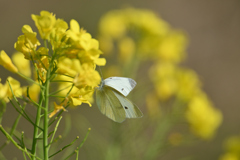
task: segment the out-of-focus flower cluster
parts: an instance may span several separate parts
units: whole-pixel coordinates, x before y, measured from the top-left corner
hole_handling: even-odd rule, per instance
[[[8,78],[9,84],[0,85],[1,90],[0,95],[0,99],[7,103],[12,97],[9,87],[10,85],[11,87],[16,96],[25,96],[29,95],[32,100],[37,101],[40,90],[40,86],[46,82],[47,72],[50,67],[50,81],[55,82],[53,81],[59,82],[58,89],[61,90],[56,92],[56,96],[65,99],[64,105],[69,102],[75,106],[84,103],[91,105],[94,88],[99,84],[101,79],[99,74],[95,69],[97,65],[104,66],[107,61],[103,58],[99,58],[102,53],[99,49],[99,44],[97,40],[93,38],[88,32],[81,28],[76,20],[70,20],[70,28],[64,20],[56,18],[54,14],[47,11],[41,11],[39,15],[31,15],[34,21],[44,45],[41,45],[40,41],[37,36],[37,33],[33,31],[29,25],[24,25],[22,28],[23,35],[19,36],[17,42],[13,45],[18,52],[13,55],[11,60],[6,53],[2,50],[0,54],[0,64],[8,70],[30,79],[32,77],[32,84],[27,87],[20,87],[20,83],[16,80],[10,77]],[[70,90],[73,83],[74,87]]]
[[[140,96],[145,96],[147,109],[150,117],[159,117],[161,114],[161,110],[164,109],[163,105],[177,103],[177,108],[182,107],[182,111],[190,126],[191,132],[202,138],[207,139],[212,137],[222,121],[222,115],[220,111],[214,107],[207,96],[201,88],[201,83],[196,73],[192,70],[180,65],[184,60],[186,56],[186,48],[188,43],[188,39],[186,35],[183,31],[172,29],[167,22],[164,21],[151,11],[139,9],[127,8],[128,9],[115,10],[108,13],[100,20],[100,32],[99,37],[101,50],[104,52],[109,59],[108,61],[110,64],[105,74],[110,75],[128,76],[135,78],[134,76],[140,77],[143,82],[138,84],[139,90],[135,94],[144,92],[145,94]],[[145,68],[139,65],[140,63],[145,64]],[[138,96],[138,100],[142,98]],[[140,76],[135,74],[140,73]],[[145,74],[148,74],[148,79]],[[152,87],[153,85],[153,89],[148,89]]]
[[[225,153],[218,159],[221,160],[239,160],[240,158],[240,136],[231,136],[233,137],[229,137],[224,143],[224,145]]]

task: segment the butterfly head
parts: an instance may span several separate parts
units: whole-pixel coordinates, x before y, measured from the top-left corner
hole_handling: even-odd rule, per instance
[[[98,87],[96,87],[96,89],[101,90],[102,90],[102,89],[104,85],[104,81],[101,77],[101,81]]]

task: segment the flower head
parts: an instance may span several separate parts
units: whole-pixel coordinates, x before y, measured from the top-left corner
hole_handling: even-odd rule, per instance
[[[14,48],[18,51],[23,53],[25,57],[25,59],[37,59],[37,56],[35,52],[37,48],[40,44],[40,43],[36,37],[37,33],[32,31],[32,29],[29,25],[25,25],[22,27],[22,31],[24,35],[22,35],[18,37],[18,41],[14,44]]]
[[[41,10],[40,15],[41,16],[32,14],[32,18],[35,22],[35,24],[37,27],[39,31],[40,35],[42,39],[49,39],[49,36],[56,23],[56,19],[54,14],[47,11],[42,11]]]
[[[74,57],[79,59],[81,63],[81,64],[86,63],[90,63],[94,65],[98,65],[101,66],[105,65],[106,61],[104,58],[99,58],[100,54],[102,54],[102,53],[99,49],[99,44],[97,40],[92,38],[90,34],[85,31],[86,30],[81,29],[77,21],[75,20],[71,20],[70,24],[70,28],[67,32],[67,36],[68,35],[70,39],[69,39],[71,43],[70,43],[74,48],[75,49],[71,49],[66,52],[66,56]]]
[[[85,64],[84,63],[81,67],[81,71],[76,76],[73,81],[73,82],[77,88],[82,89],[80,88],[84,88],[88,86],[95,88],[93,87],[95,87],[100,83],[101,79],[100,75],[99,74],[92,66]]]
[[[205,94],[201,93],[198,94],[200,95],[193,97],[189,103],[188,108],[188,109],[186,112],[186,118],[188,121],[193,132],[193,133],[202,138],[207,139],[211,138],[214,134],[217,128],[218,128],[222,121],[222,115],[220,111],[212,106],[212,105],[207,98]]]

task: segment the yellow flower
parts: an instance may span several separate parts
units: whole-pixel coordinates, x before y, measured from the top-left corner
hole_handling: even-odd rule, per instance
[[[14,73],[17,73],[18,71],[17,67],[14,65],[13,64],[10,58],[5,52],[6,51],[1,50],[0,55],[0,65],[1,65],[8,70]]]
[[[222,121],[222,115],[220,111],[212,106],[208,99],[204,93],[199,93],[199,94],[192,98],[189,103],[188,108],[186,112],[186,118],[190,125],[190,127],[193,133],[198,136],[204,139],[208,139],[212,137],[214,134],[216,130],[220,125]]]
[[[58,63],[58,68],[57,72],[61,74],[64,74],[69,75],[73,77],[74,77],[78,74],[76,73],[79,73],[81,69],[81,65],[79,60],[77,59],[72,59],[64,57],[65,58],[61,58]]]
[[[71,91],[65,101],[65,103],[69,101],[70,101],[72,106],[78,106],[82,104],[83,103],[87,103],[90,107],[93,100],[93,95],[94,91],[91,87],[87,87],[79,89],[77,87],[73,87]],[[59,86],[59,90],[62,90],[61,92],[58,93],[59,96],[66,96],[70,88],[70,86],[65,83],[61,83]],[[61,89],[65,89],[63,90]]]
[[[31,70],[30,61],[25,59],[23,54],[19,52],[17,52],[13,54],[12,59],[14,63],[17,67],[19,71],[19,72],[28,77],[31,77]]]
[[[39,61],[41,62],[36,63],[38,70],[38,74],[43,82],[43,84],[46,80],[47,69],[49,68],[49,61],[47,56],[43,56]]]
[[[28,25],[24,25],[22,28],[22,32],[25,34],[18,37],[18,41],[14,44],[14,48],[18,51],[23,53],[25,57],[25,59],[30,59],[28,60],[34,59],[34,61],[37,57],[36,53],[35,53],[37,46],[41,45],[36,37],[37,33],[32,31],[31,27]]]
[[[54,14],[47,11],[42,11],[41,10],[40,15],[41,16],[32,14],[32,19],[34,20],[35,24],[39,31],[40,35],[42,39],[49,39],[49,36],[51,32],[55,25],[56,21],[55,15],[52,15]]]
[[[48,53],[49,49],[44,47],[40,47],[36,52],[38,56],[39,54],[39,57],[46,56],[48,56]]]
[[[53,116],[61,110],[66,111],[66,109],[61,105],[57,105],[54,101],[54,111],[49,114],[49,118],[53,117]]]
[[[95,87],[100,83],[101,79],[100,75],[99,74],[92,66],[85,64],[84,63],[81,67],[81,69],[77,76],[74,78],[73,82],[76,87],[80,89],[83,88],[88,87],[86,86]]]
[[[84,45],[82,43],[82,46],[86,46],[84,48],[86,49],[82,50],[78,53],[78,57],[81,63],[91,63],[95,64],[99,66],[103,66],[107,63],[106,62],[105,58],[99,58],[100,54],[102,54],[102,53],[99,49],[99,42],[97,40],[93,39],[89,40],[89,43]]]
[[[77,21],[75,20],[71,20],[70,23],[70,28],[67,32],[68,37],[69,36],[71,44],[69,44],[76,48],[72,49],[71,49],[66,52],[66,56],[77,58],[80,60],[81,64],[86,63],[90,63],[96,65],[102,66],[106,64],[106,60],[103,58],[99,58],[100,54],[102,54],[102,53],[99,49],[99,42],[95,39],[92,38],[90,34],[85,31],[86,30],[81,29]]]
[[[69,97],[71,101],[73,106],[77,106],[82,104],[83,103],[87,103],[90,107],[92,106],[91,103],[93,101],[92,96],[94,92],[94,90],[90,87],[84,87],[86,88],[78,89],[77,92],[70,94],[70,96]]]
[[[96,81],[96,79],[100,78],[97,71],[96,71],[91,67],[86,64],[83,64],[83,66],[80,65],[79,60],[75,59],[71,60],[67,58],[62,60],[61,60],[59,64],[60,64],[59,68],[58,73],[63,73],[66,69],[66,74],[70,75],[74,77],[74,75],[76,76],[74,80],[73,78],[67,76],[61,75],[57,75],[56,79],[64,81],[75,81],[80,84],[80,83],[83,84],[78,86],[78,85],[73,87],[66,101],[71,101],[72,106],[77,106],[83,104],[81,103],[86,103],[90,105],[90,107],[93,100],[93,94],[94,90],[93,89],[99,82],[99,80]],[[57,94],[61,96],[66,96],[69,91],[71,83],[63,82],[65,83],[61,82],[58,89],[62,91]],[[82,82],[77,82],[78,80]]]
[[[66,47],[68,38],[66,35],[66,31],[68,28],[68,24],[64,21],[60,19],[57,19],[55,26],[55,28],[51,31],[50,36],[50,40],[52,47],[53,50],[61,49],[62,48]],[[60,53],[57,54],[61,54],[62,51],[60,50]]]

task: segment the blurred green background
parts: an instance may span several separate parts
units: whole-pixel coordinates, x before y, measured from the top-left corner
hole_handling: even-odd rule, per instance
[[[186,31],[189,37],[188,57],[184,64],[197,72],[203,84],[204,89],[217,108],[222,110],[224,120],[214,139],[210,141],[203,141],[192,147],[184,147],[172,150],[172,152],[161,159],[167,160],[176,159],[182,155],[188,155],[187,154],[194,155],[200,159],[210,160],[218,158],[222,151],[222,141],[231,135],[240,133],[240,103],[239,99],[240,91],[240,76],[239,72],[240,64],[240,0],[234,0],[223,1],[215,0],[210,1],[206,0],[127,0],[116,1],[106,0],[73,0],[65,1],[61,0],[41,1],[37,0],[33,1],[28,0],[20,1],[15,0],[7,1],[0,0],[0,50],[4,49],[10,56],[15,50],[13,46],[21,32],[21,27],[25,24],[29,24],[36,31],[34,24],[31,18],[31,14],[38,14],[42,10],[46,10],[55,13],[58,18],[63,18],[67,23],[72,19],[76,19],[82,27],[92,34],[95,39],[97,37],[98,23],[101,16],[107,12],[114,9],[119,9],[123,7],[131,7],[149,9],[154,11],[174,28],[180,29]],[[78,124],[80,120],[78,117],[80,113],[92,123],[85,127],[81,132],[73,127],[69,136],[69,142],[77,136],[83,137],[87,131],[87,127],[89,127],[100,132],[104,135],[108,130],[107,125],[111,121],[101,114],[95,105],[91,108],[84,105],[76,109],[63,114],[70,117],[74,126]],[[8,105],[7,111],[3,118],[3,126],[11,126],[17,114],[11,105]],[[22,157],[22,153],[16,150],[13,145],[9,145],[3,151],[8,159],[12,159],[15,157]],[[20,125],[19,130],[24,130],[27,136],[31,137],[31,128],[24,125]],[[9,74],[2,66],[0,71],[3,83]],[[1,144],[5,140],[4,136],[0,133],[0,140]],[[86,148],[82,148],[80,154],[85,152]],[[60,128],[59,133],[65,129]],[[92,142],[87,140],[86,144]],[[25,121],[21,119],[21,124]],[[94,149],[90,154],[94,154]],[[16,78],[16,75],[11,75]]]

